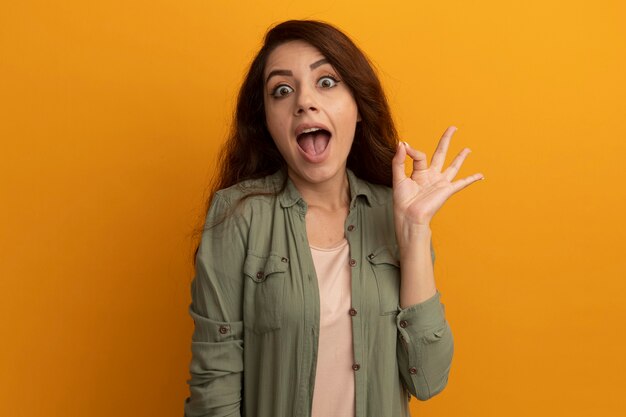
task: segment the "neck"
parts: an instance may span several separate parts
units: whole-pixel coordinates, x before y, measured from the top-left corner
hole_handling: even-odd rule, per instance
[[[345,208],[349,206],[350,198],[350,188],[347,173],[344,169],[336,176],[324,182],[313,184],[304,181],[291,173],[289,173],[290,178],[306,202],[308,207],[317,207],[332,211]]]

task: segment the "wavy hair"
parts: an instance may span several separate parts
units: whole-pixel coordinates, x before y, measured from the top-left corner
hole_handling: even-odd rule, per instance
[[[264,72],[268,57],[275,48],[287,42],[297,40],[306,42],[318,49],[329,62],[352,92],[361,118],[356,127],[353,144],[347,159],[347,166],[360,178],[375,184],[392,185],[391,161],[395,153],[398,142],[397,133],[384,91],[370,61],[348,36],[334,26],[325,22],[310,20],[289,20],[276,25],[265,34],[263,45],[253,60],[241,86],[238,96],[234,119],[229,135],[219,155],[217,174],[204,209],[208,210],[215,192],[246,180],[264,177],[286,167],[286,163],[276,146],[266,126],[264,102]],[[260,191],[249,195],[273,194],[277,191]]]

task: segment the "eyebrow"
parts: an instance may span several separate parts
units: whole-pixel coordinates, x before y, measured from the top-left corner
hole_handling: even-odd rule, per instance
[[[293,76],[293,72],[290,70],[276,69],[278,70],[274,70],[269,73],[266,79],[266,84],[268,83],[271,77],[279,75],[292,76]],[[323,58],[313,63],[309,66],[311,70],[313,70],[322,65],[330,62],[325,58]]]

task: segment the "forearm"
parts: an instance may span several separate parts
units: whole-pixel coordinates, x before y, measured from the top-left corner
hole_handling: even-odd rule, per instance
[[[452,334],[445,317],[444,305],[440,301],[440,294],[438,293],[431,298],[400,311],[397,317],[398,330],[401,340],[397,346],[397,357],[401,379],[411,394],[421,400],[427,400],[443,390],[447,383],[451,365],[454,348]]]
[[[398,313],[397,322],[402,343],[398,345],[397,355],[402,381],[411,394],[422,400],[426,400],[443,390],[447,383],[453,354],[453,341],[450,329],[445,319],[444,307],[440,300],[440,295],[435,287],[433,268],[433,253],[431,249],[431,231],[427,225],[413,230],[414,233],[406,233],[399,242],[401,261],[401,287],[400,302],[402,310]]]
[[[398,233],[398,242],[400,250],[401,281],[400,294],[400,307],[405,308],[426,300],[435,295],[436,289],[430,243],[432,234],[429,225],[419,225],[410,227],[405,230]]]

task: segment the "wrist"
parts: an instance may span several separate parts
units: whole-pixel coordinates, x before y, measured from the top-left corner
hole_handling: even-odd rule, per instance
[[[430,249],[430,244],[432,236],[432,231],[429,224],[414,224],[412,225],[407,225],[397,232],[397,242],[401,252],[412,252],[422,246],[427,244]]]

